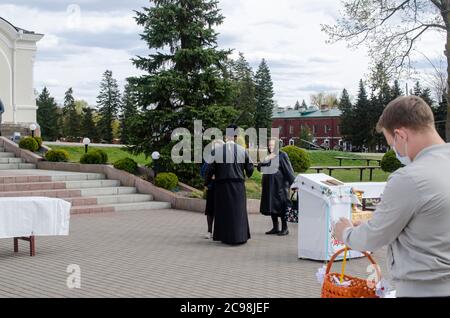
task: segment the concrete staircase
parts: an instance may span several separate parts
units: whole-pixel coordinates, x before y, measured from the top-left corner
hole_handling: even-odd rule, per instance
[[[0,197],[23,197],[36,196],[60,198],[72,203],[71,214],[128,211],[162,209],[171,208],[170,203],[154,201],[152,196],[148,194],[138,194],[136,188],[121,186],[120,181],[105,179],[105,175],[101,174],[40,170],[33,164],[24,163],[22,158],[15,158],[13,153],[4,152],[4,148],[0,148]]]
[[[15,158],[15,156],[13,153],[5,152],[4,148],[0,147],[0,170],[22,169],[34,169],[37,167],[33,164],[26,163],[23,159],[19,158]]]

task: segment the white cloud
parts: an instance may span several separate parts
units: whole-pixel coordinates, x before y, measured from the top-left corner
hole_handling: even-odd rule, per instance
[[[271,69],[276,99],[281,106],[293,105],[295,101],[305,99],[308,103],[310,94],[323,90],[339,93],[344,87],[356,96],[359,81],[368,71],[369,61],[365,49],[349,50],[344,43],[330,45],[325,43],[327,36],[320,30],[320,25],[334,22],[341,8],[340,0],[221,0],[220,5],[226,20],[218,29],[220,47],[235,49],[234,56],[242,51],[255,70],[262,58],[266,59]],[[74,1],[62,0],[43,0],[39,1],[19,0],[4,0],[0,7],[1,16],[20,27],[46,34],[39,43],[35,75],[36,88],[40,90],[46,84],[58,101],[62,101],[66,89],[73,86],[76,97],[95,104],[101,77],[105,69],[111,69],[120,83],[124,84],[126,78],[140,73],[129,60],[138,53],[146,54],[146,44],[139,39],[140,29],[133,18],[135,10],[149,4],[148,0],[109,1],[91,0],[76,1],[80,6],[81,11],[76,7],[67,7]],[[438,57],[442,52],[445,41],[440,34],[430,35],[422,40],[419,50],[431,58]],[[419,53],[418,58],[423,61]]]

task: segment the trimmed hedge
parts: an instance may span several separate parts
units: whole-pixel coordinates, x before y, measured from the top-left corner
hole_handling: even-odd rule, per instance
[[[178,185],[179,181],[177,176],[173,173],[158,173],[155,179],[155,185],[158,187],[165,188],[163,189],[171,190],[175,189]]]
[[[39,148],[38,142],[33,138],[31,137],[25,137],[27,138],[23,138],[19,143],[19,147],[22,149],[25,149],[30,151],[32,152],[36,152]]]
[[[311,166],[311,162],[310,157],[307,151],[303,149],[299,148],[295,146],[287,146],[280,149],[283,151],[287,154],[295,172],[300,173],[306,172],[310,167]]]
[[[134,174],[137,172],[138,166],[138,165],[133,159],[129,158],[124,158],[117,161],[113,164],[114,168],[128,172],[132,174]]]
[[[43,141],[41,137],[34,137],[34,138],[38,144],[39,148],[37,149],[41,148]]]
[[[389,150],[383,157],[381,163],[381,167],[383,171],[391,173],[394,172],[403,166],[399,160],[398,160],[394,151],[395,150]]]
[[[45,159],[50,162],[68,162],[69,160],[69,154],[64,150],[49,150],[45,155]]]
[[[80,163],[83,164],[106,164],[108,160],[108,157],[106,153],[102,150],[97,149],[95,150],[89,151],[89,152],[83,155],[80,159]]]

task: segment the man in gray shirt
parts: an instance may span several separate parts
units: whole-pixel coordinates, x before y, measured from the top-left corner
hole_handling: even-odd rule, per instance
[[[387,106],[378,123],[377,129],[384,134],[388,143],[395,151],[398,159],[406,166],[394,172],[389,178],[381,202],[370,221],[354,225],[347,219],[342,219],[335,224],[335,234],[337,238],[352,249],[363,251],[374,251],[386,245],[388,246],[387,265],[395,285],[397,297],[443,297],[450,296],[450,144],[446,144],[435,130],[433,114],[430,107],[420,98],[416,96],[398,97]]]

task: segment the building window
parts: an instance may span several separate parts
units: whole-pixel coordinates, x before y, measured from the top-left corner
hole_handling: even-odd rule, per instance
[[[289,129],[289,133],[292,134],[294,133],[294,126],[290,126]]]
[[[279,133],[282,134],[283,130],[283,126],[279,126],[278,129],[279,129]]]
[[[294,139],[290,139],[289,141],[289,145],[291,146],[295,145],[295,143]]]
[[[314,135],[316,135],[318,130],[318,126],[317,125],[313,125],[312,127],[313,129],[312,130]]]
[[[340,134],[340,125],[337,125],[337,133]]]
[[[325,125],[325,133],[326,135],[329,131],[329,126],[327,125]]]

